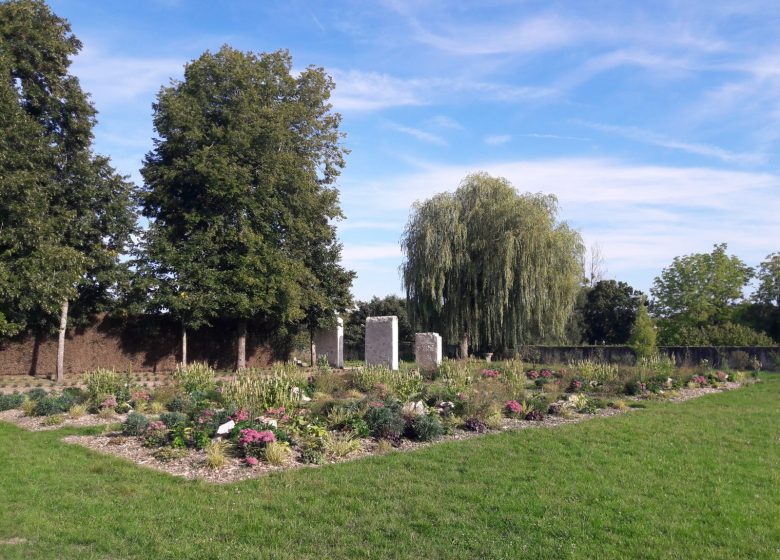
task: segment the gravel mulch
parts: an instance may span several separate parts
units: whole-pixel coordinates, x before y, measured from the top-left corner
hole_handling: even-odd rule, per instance
[[[66,427],[80,427],[101,426],[124,422],[127,416],[123,414],[116,414],[110,419],[104,419],[97,415],[87,414],[77,419],[72,419],[65,414],[65,419],[63,423],[50,426],[44,425],[45,417],[26,417],[21,409],[13,409],[0,412],[0,421],[5,421],[13,423],[19,427],[31,431],[43,431],[54,430]]]

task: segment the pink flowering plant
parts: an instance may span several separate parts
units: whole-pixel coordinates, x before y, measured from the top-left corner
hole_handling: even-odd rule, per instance
[[[115,409],[118,405],[116,397],[113,395],[109,395],[100,403],[99,408],[102,409]]]
[[[483,369],[481,373],[483,378],[490,379],[494,379],[499,377],[501,373],[497,370],[489,369]]]
[[[515,400],[510,400],[505,403],[504,409],[507,415],[511,417],[522,417],[525,412],[524,408],[522,404]]]
[[[542,369],[539,375],[543,378],[548,379],[552,378],[554,374],[553,373],[550,369]]]
[[[539,376],[539,372],[535,370],[529,370],[526,374],[527,378],[531,380],[536,380]]]
[[[131,396],[131,401],[135,403],[142,402],[140,401],[149,402],[151,399],[151,395],[148,390],[143,389],[138,391],[133,392]]]
[[[245,457],[249,457],[260,458],[267,444],[276,441],[276,437],[273,431],[269,430],[257,430],[250,428],[246,428],[239,431],[238,444],[239,448]]]
[[[700,387],[704,387],[708,384],[708,380],[706,376],[702,375],[694,375],[690,380],[690,382]]]

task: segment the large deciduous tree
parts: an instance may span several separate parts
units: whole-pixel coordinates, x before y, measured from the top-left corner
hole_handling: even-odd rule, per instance
[[[427,329],[440,332],[449,343],[460,343],[460,356],[467,357],[469,347],[499,350],[533,342],[561,340],[583,275],[582,264],[583,246],[579,234],[557,220],[557,201],[553,195],[519,194],[507,180],[477,173],[465,178],[455,192],[439,194],[414,206],[402,239],[403,261],[402,274],[413,323]]]
[[[340,145],[340,115],[332,112],[328,100],[334,84],[321,68],[308,67],[294,77],[291,57],[285,50],[266,54],[244,53],[226,46],[215,53],[207,52],[186,66],[183,80],[161,89],[154,107],[154,123],[158,137],[144,164],[143,215],[151,220],[141,248],[141,266],[156,280],[149,286],[160,307],[172,313],[187,329],[218,317],[234,320],[237,330],[237,368],[244,368],[247,323],[254,319],[271,320],[282,326],[305,322],[313,329],[347,307],[352,274],[339,265],[341,251],[332,221],[341,217],[337,191],[332,185],[344,164],[345,149]]]
[[[652,309],[659,320],[659,342],[668,345],[705,345],[721,343],[725,340],[739,340],[745,344],[764,343],[767,337],[745,326],[735,329],[734,321],[739,319],[738,314],[740,308],[737,304],[743,299],[743,290],[753,275],[753,270],[737,257],[727,255],[727,244],[715,245],[711,253],[698,253],[675,258],[670,266],[664,269],[659,277],[655,279],[651,292],[653,297]],[[739,330],[738,336],[733,335]]]
[[[586,339],[591,344],[625,344],[629,339],[638,308],[642,300],[643,294],[635,290],[626,283],[613,280],[602,280],[597,282],[587,294],[583,314]]]
[[[112,293],[127,269],[118,260],[135,226],[132,204],[133,186],[115,172],[106,158],[92,154],[91,147],[96,111],[81,88],[77,78],[69,74],[70,58],[79,52],[81,44],[73,34],[67,21],[53,14],[44,2],[36,0],[14,0],[0,4],[0,102],[1,108],[0,171],[3,186],[0,190],[0,287],[3,297],[0,324],[8,334],[30,328],[39,333],[59,325],[59,345],[56,372],[58,381],[63,377],[64,341],[69,316],[83,317],[104,309],[112,300]]]

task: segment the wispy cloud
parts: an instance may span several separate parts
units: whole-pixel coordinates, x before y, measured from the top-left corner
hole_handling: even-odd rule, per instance
[[[443,115],[437,115],[428,120],[429,124],[436,127],[449,129],[456,130],[462,130],[463,126],[453,118]]]
[[[76,57],[73,63],[73,73],[78,76],[85,90],[90,92],[98,108],[121,105],[141,100],[150,104],[159,88],[169,83],[171,78],[176,78],[182,75],[186,59],[166,57],[157,58],[114,55],[93,49],[85,48],[80,55]]]
[[[507,134],[498,134],[496,135],[489,135],[484,138],[484,143],[495,146],[504,144],[509,142],[512,140],[512,136]]]
[[[715,158],[728,163],[746,164],[761,164],[767,161],[767,154],[734,152],[714,145],[682,141],[636,127],[610,125],[585,121],[574,121],[578,124],[603,132],[618,135],[628,139],[653,145],[707,157]]]
[[[518,136],[533,138],[546,139],[562,140],[585,141],[589,141],[591,138],[577,136],[563,135],[554,134],[548,133],[525,133]]]
[[[384,73],[353,70],[346,71],[332,70],[336,86],[332,98],[333,105],[339,111],[373,111],[393,107],[421,105],[427,104],[420,92],[430,87],[429,80],[402,79],[394,77]]]
[[[386,121],[385,126],[387,129],[407,135],[411,136],[420,141],[441,146],[446,146],[447,142],[444,138],[436,134],[416,128],[404,125],[390,121]]]

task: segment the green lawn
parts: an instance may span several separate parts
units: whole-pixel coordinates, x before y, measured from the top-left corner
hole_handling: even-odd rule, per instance
[[[76,430],[30,433],[0,422],[0,559],[231,558],[557,558],[780,558],[780,375],[765,375],[764,383],[733,392],[708,396],[681,404],[653,402],[644,410],[553,429],[529,430],[436,445],[414,453],[399,453],[314,469],[304,469],[226,486],[188,482],[59,442],[60,437]],[[27,540],[18,544],[1,544],[15,538]]]

